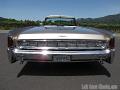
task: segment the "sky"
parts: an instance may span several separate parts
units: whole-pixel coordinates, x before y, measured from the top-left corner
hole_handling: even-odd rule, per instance
[[[95,18],[104,16],[109,15],[116,14],[120,13],[120,0],[0,0],[0,17],[11,18],[21,20],[21,19],[23,20],[27,19],[32,20],[43,20],[45,16],[52,15],[62,15],[75,16],[77,18]]]

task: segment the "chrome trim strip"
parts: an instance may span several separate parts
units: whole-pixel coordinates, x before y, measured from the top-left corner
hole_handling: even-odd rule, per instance
[[[65,54],[69,55],[80,54],[86,54],[84,55],[88,54],[92,54],[90,55],[95,54],[93,55],[100,54],[109,54],[111,51],[108,49],[104,50],[90,51],[54,51],[40,50],[23,50],[15,49],[12,51],[16,54],[48,54],[46,55],[53,54]]]
[[[110,41],[108,40],[98,40],[96,39],[97,40],[90,39],[92,40],[88,39],[89,40],[81,39],[28,39],[30,40],[26,39],[21,39],[23,40],[19,39],[21,40],[17,40],[20,41],[24,40],[29,41],[82,41],[80,40],[85,41]]]
[[[22,46],[17,48],[21,49],[24,50],[24,49],[28,49],[29,50],[30,49],[35,50],[36,49],[41,50],[39,49],[45,50],[54,49],[55,50],[59,50],[63,49],[68,50],[70,49],[75,50],[90,50],[95,49],[93,50],[97,49],[102,50],[106,48],[96,47],[36,47],[32,46],[34,47],[30,46]]]

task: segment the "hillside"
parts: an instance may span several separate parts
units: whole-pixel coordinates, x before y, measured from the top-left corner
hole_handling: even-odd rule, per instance
[[[109,23],[120,23],[120,14],[115,14],[117,15],[109,15],[107,16],[94,19],[96,21]]]
[[[3,18],[1,17],[0,17],[1,20]]]
[[[120,23],[120,14],[116,14],[114,15],[110,15],[102,17],[96,18],[78,18],[77,20],[80,22],[95,22],[108,23]]]
[[[116,14],[114,15],[110,15],[98,18],[78,18],[77,21],[80,26],[88,27],[92,27],[104,29],[111,30],[115,32],[120,32],[120,14]]]

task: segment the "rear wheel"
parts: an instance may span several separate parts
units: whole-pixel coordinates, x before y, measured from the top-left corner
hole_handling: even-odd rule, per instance
[[[110,57],[105,60],[105,61],[110,64],[112,64],[113,61],[111,57]]]
[[[12,53],[8,52],[8,59],[10,63],[15,63],[17,61],[15,57]]]
[[[114,60],[114,53],[112,53],[110,57],[108,57],[105,61],[110,64],[112,64]]]
[[[15,57],[12,56],[10,62],[11,63],[15,63],[17,61]]]

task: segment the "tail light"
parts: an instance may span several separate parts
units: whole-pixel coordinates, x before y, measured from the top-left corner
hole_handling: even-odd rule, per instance
[[[110,49],[114,49],[115,47],[115,38],[111,38],[109,42],[109,45]]]
[[[13,41],[12,37],[8,36],[8,47],[14,46],[13,45]]]

